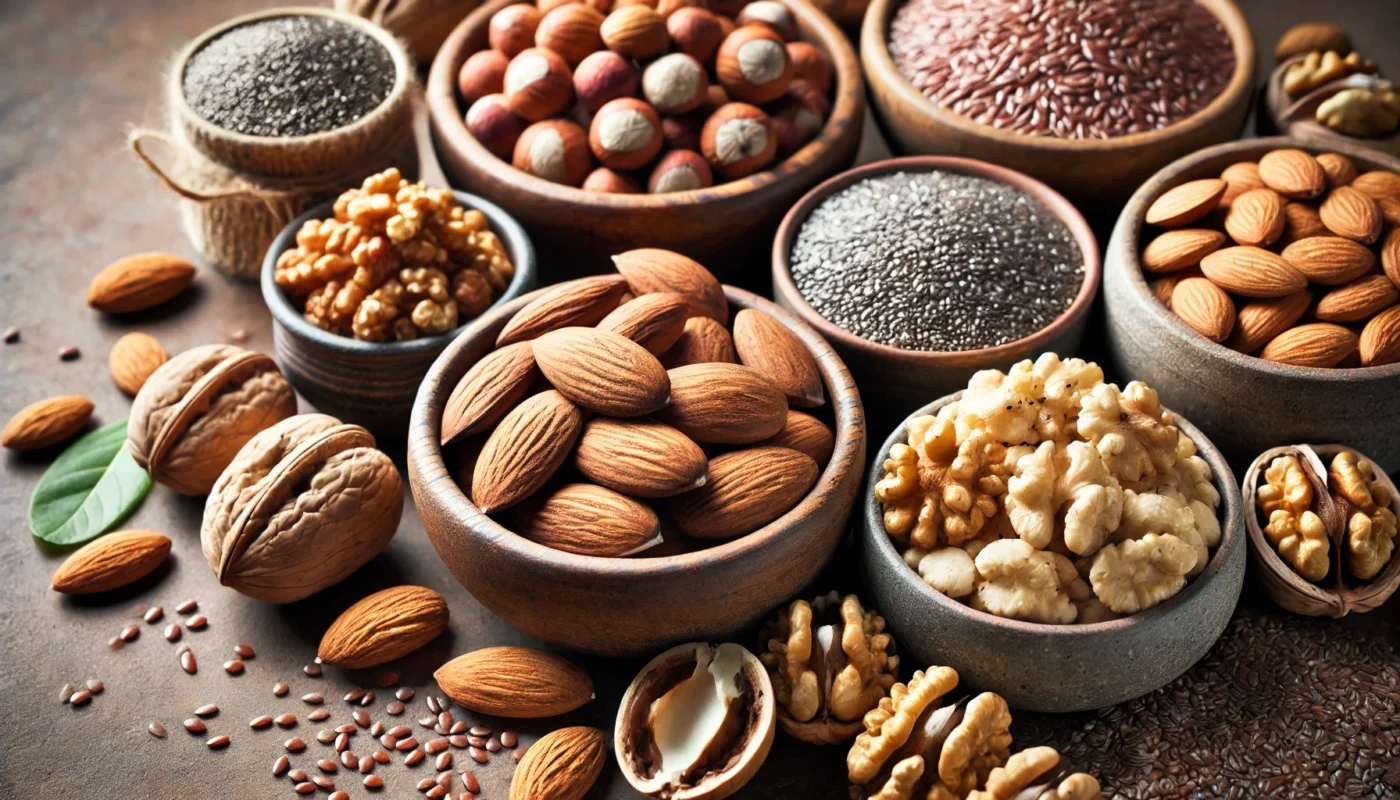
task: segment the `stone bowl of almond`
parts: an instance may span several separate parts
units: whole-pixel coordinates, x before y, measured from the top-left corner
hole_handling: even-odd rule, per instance
[[[723,285],[701,264],[668,250],[640,249],[614,256],[618,272],[570,281],[531,293],[485,315],[460,335],[433,364],[418,394],[409,431],[408,466],[414,496],[429,537],[458,580],[488,608],[529,635],[556,645],[604,655],[635,655],[683,640],[720,640],[756,621],[814,579],[836,550],[859,488],[865,452],[865,417],[853,380],[838,356],[816,332],[776,305],[748,292]]]
[[[1160,388],[1164,402],[1206,429],[1226,455],[1245,464],[1264,449],[1297,441],[1365,441],[1377,464],[1388,470],[1400,469],[1400,405],[1393,402],[1400,379],[1400,160],[1361,147],[1339,144],[1327,150],[1283,138],[1240,141],[1206,149],[1171,164],[1138,190],[1121,214],[1107,251],[1104,279],[1110,350],[1119,368]]]

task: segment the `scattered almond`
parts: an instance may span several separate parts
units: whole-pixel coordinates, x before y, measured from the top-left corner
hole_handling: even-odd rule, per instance
[[[601,275],[566,282],[552,288],[520,309],[503,328],[497,338],[497,347],[533,339],[553,330],[570,326],[594,326],[617,306],[627,289],[627,284],[621,275]]]
[[[1283,232],[1285,221],[1283,210],[1285,203],[1281,195],[1269,188],[1260,188],[1247,191],[1236,198],[1230,207],[1224,222],[1225,231],[1240,245],[1268,246],[1277,240]]]
[[[1141,261],[1143,269],[1147,272],[1156,274],[1173,272],[1198,265],[1202,258],[1220,248],[1226,241],[1226,236],[1218,231],[1196,228],[1186,228],[1166,231],[1151,241],[1142,253]]]
[[[1172,310],[1191,327],[1212,341],[1221,342],[1228,338],[1235,324],[1236,318],[1234,303],[1226,292],[1207,278],[1190,278],[1179,282],[1172,296]]]
[[[1375,266],[1375,254],[1363,245],[1352,240],[1334,236],[1305,238],[1290,244],[1281,252],[1282,259],[1314,283],[1330,286],[1345,284],[1368,272]]]
[[[749,444],[771,437],[781,430],[786,421],[787,403],[783,393],[768,379],[748,366],[720,363],[703,363],[671,369],[671,403],[657,415],[658,419],[676,428],[696,442],[723,444]]]
[[[494,513],[520,502],[543,486],[568,456],[583,427],[582,410],[554,389],[528,398],[505,416],[487,440],[477,459],[472,473],[471,496],[474,503],[486,514]]]
[[[705,453],[696,443],[674,428],[652,420],[617,420],[600,417],[589,421],[584,428],[573,457],[574,467],[585,477],[601,485],[634,497],[649,498],[666,497],[704,485],[708,465]]]
[[[733,335],[735,347],[741,363],[753,368],[771,380],[784,394],[790,404],[801,407],[816,407],[822,405],[825,399],[820,373],[812,353],[796,334],[770,315],[754,309],[744,309],[735,314]]]
[[[54,590],[65,594],[82,595],[109,591],[126,586],[148,575],[164,561],[171,548],[171,540],[162,534],[146,530],[129,530],[109,534],[93,541],[71,554],[53,575],[51,585]]]
[[[149,376],[168,360],[169,356],[158,340],[147,334],[139,332],[131,332],[120,337],[114,345],[109,355],[109,369],[115,384],[126,394],[135,397]]]
[[[486,354],[472,366],[454,389],[444,408],[441,435],[443,445],[486,431],[511,409],[529,390],[540,374],[535,361],[531,342],[525,341],[505,346]]]
[[[581,669],[559,656],[519,646],[500,646],[481,649],[459,656],[440,667],[434,674],[441,688],[454,701],[471,712],[512,719],[534,719],[561,715],[582,706],[594,697],[592,680]]]
[[[93,278],[88,291],[88,306],[109,313],[126,313],[140,311],[155,307],[175,297],[190,284],[195,273],[195,267],[183,258],[169,253],[142,253],[124,258],[114,262]]]
[[[1253,354],[1274,338],[1290,328],[1306,313],[1312,302],[1312,294],[1305,289],[1282,297],[1251,301],[1238,309],[1234,332],[1228,343],[1231,348],[1246,354]]]
[[[11,418],[0,433],[0,446],[20,452],[42,449],[64,441],[75,435],[87,424],[95,405],[85,397],[77,395],[49,397],[24,407]]]
[[[1332,189],[1350,185],[1360,173],[1352,160],[1340,153],[1321,153],[1315,157],[1327,176],[1328,187]]]
[[[760,447],[721,454],[710,461],[709,480],[705,486],[675,498],[669,504],[669,517],[680,532],[702,539],[723,539],[753,532],[785,514],[805,496],[815,483],[819,472],[816,462],[805,454],[782,447]]]
[[[1357,350],[1359,344],[1357,335],[1347,328],[1331,323],[1311,323],[1292,328],[1277,336],[1264,347],[1260,357],[1266,360],[1298,366],[1330,368],[1335,366]]]
[[[1379,366],[1400,362],[1400,306],[1394,306],[1378,314],[1369,321],[1363,330],[1359,342],[1361,360],[1364,366]]]
[[[1331,322],[1346,323],[1363,321],[1400,301],[1400,291],[1385,275],[1368,275],[1327,293],[1319,302],[1314,315],[1320,320]]]
[[[621,305],[597,324],[598,329],[616,333],[637,343],[654,355],[660,355],[670,349],[681,337],[690,313],[689,302],[685,296],[674,292],[658,292],[637,297]]]
[[[732,336],[722,323],[708,317],[692,317],[687,320],[681,337],[660,359],[668,370],[678,367],[701,363],[738,363]]]
[[[614,264],[636,296],[657,292],[675,292],[684,295],[690,301],[692,314],[710,317],[721,323],[728,322],[728,307],[722,286],[712,273],[695,261],[677,253],[660,249],[645,248],[628,251],[613,257]]]
[[[1206,277],[1231,293],[1254,298],[1278,297],[1306,288],[1307,278],[1290,261],[1269,251],[1250,246],[1234,246],[1215,251],[1203,258],[1200,267]]]
[[[656,412],[666,405],[671,391],[670,378],[656,357],[640,345],[618,334],[593,328],[569,327],[544,334],[532,342],[536,361],[542,373],[559,392],[583,408],[613,417],[636,417]]]
[[[1200,219],[1213,210],[1220,201],[1227,187],[1226,181],[1219,179],[1202,179],[1188,182],[1172,188],[1156,199],[1148,208],[1145,217],[1146,223],[1165,227],[1179,227]]]
[[[1327,188],[1327,176],[1321,165],[1311,154],[1299,149],[1287,148],[1273,150],[1262,157],[1259,162],[1259,175],[1265,185],[1287,198],[1308,199],[1320,196]]]
[[[1400,201],[1400,174],[1385,170],[1378,170],[1361,174],[1354,179],[1350,186],[1377,201],[1387,200]]]
[[[660,524],[655,512],[647,505],[603,486],[581,483],[565,485],[543,497],[517,506],[515,512],[516,530],[521,536],[556,550],[594,557],[621,557],[642,551],[660,542]]]
[[[1315,236],[1333,235],[1322,222],[1318,210],[1306,203],[1294,201],[1286,204],[1284,210],[1285,225],[1283,234],[1277,243],[1286,245],[1298,240]]]
[[[586,727],[569,727],[553,731],[542,737],[528,749],[516,769],[510,785],[509,800],[579,800],[587,794],[601,772],[606,758],[606,737],[602,730]]]
[[[1374,242],[1379,238],[1382,228],[1382,220],[1380,210],[1376,202],[1365,194],[1351,187],[1344,186],[1335,189],[1328,194],[1319,208],[1319,215],[1324,225],[1331,231],[1339,236],[1366,244]]]
[[[350,669],[362,669],[377,666],[405,656],[433,640],[446,629],[449,617],[447,602],[439,593],[425,587],[405,585],[390,588],[372,594],[353,604],[336,618],[322,637],[317,655],[322,662]]]
[[[833,431],[823,423],[811,415],[790,409],[784,427],[779,433],[758,444],[762,446],[784,447],[795,450],[809,456],[822,468],[826,466],[834,450],[835,441]]]

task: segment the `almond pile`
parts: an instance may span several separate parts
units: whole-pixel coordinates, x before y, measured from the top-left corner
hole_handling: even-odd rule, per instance
[[[489,515],[511,510],[514,530],[535,542],[569,552],[606,558],[630,555],[667,543],[649,554],[684,552],[755,531],[787,512],[809,492],[835,447],[828,424],[792,406],[813,410],[826,402],[814,355],[786,326],[763,311],[743,308],[731,317],[722,286],[707,269],[685,256],[659,249],[639,249],[614,257],[619,274],[581,278],[541,292],[502,327],[493,350],[471,367],[450,396],[443,415],[442,438],[460,461],[459,479],[476,505]]]
[[[1201,335],[1243,353],[1279,363],[1323,368],[1379,366],[1400,360],[1400,174],[1383,170],[1362,173],[1348,157],[1335,153],[1311,154],[1297,148],[1270,151],[1257,162],[1234,163],[1217,177],[1192,180],[1168,190],[1149,206],[1144,222],[1163,230],[1151,235],[1141,255],[1141,265],[1161,301]]]

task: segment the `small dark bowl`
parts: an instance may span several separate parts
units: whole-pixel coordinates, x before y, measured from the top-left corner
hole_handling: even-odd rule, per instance
[[[1014,707],[1033,711],[1070,712],[1110,706],[1146,694],[1172,681],[1204,656],[1227,626],[1242,590],[1247,547],[1238,483],[1223,457],[1198,429],[1178,416],[1175,424],[1196,443],[1199,455],[1209,464],[1222,499],[1220,511],[1222,538],[1205,570],[1171,598],[1156,607],[1117,620],[1079,625],[1048,625],[1008,619],[974,609],[931,588],[903,560],[884,531],[881,505],[874,495],[874,485],[883,474],[882,463],[891,447],[906,437],[903,423],[875,453],[864,494],[863,571],[875,600],[904,652],[913,654],[916,663],[953,666],[967,685],[1001,694]],[[961,396],[961,392],[938,399],[910,416],[932,414]]]
[[[434,359],[466,325],[442,335],[404,342],[367,342],[331,333],[308,323],[274,281],[276,261],[283,252],[296,246],[296,232],[308,220],[333,217],[333,200],[314,207],[287,225],[273,242],[264,259],[261,280],[262,295],[273,316],[274,351],[281,368],[295,388],[315,408],[349,423],[360,424],[378,435],[404,436],[416,392]],[[533,246],[523,227],[501,208],[481,198],[462,192],[453,192],[462,207],[480,210],[504,245],[516,270],[512,281],[484,316],[535,287],[537,265]]]

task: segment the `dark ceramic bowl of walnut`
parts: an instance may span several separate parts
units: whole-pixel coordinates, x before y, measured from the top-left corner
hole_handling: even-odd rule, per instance
[[[1163,402],[1199,424],[1228,457],[1243,465],[1272,447],[1301,442],[1364,442],[1369,456],[1386,471],[1400,470],[1400,363],[1372,367],[1320,368],[1277,363],[1246,355],[1203,337],[1159,301],[1143,271],[1140,254],[1149,234],[1143,218],[1148,207],[1167,190],[1191,180],[1217,177],[1232,163],[1255,161],[1272,150],[1290,146],[1315,154],[1330,151],[1349,157],[1361,172],[1376,170],[1400,171],[1400,160],[1360,147],[1337,143],[1325,149],[1283,138],[1245,140],[1212,147],[1179,160],[1159,172],[1133,195],[1121,214],[1106,251],[1104,286],[1111,357],[1122,373],[1135,376],[1159,390]]]
[[[381,342],[364,341],[323,330],[307,320],[275,280],[276,263],[282,252],[296,247],[296,233],[306,221],[334,217],[333,200],[314,207],[287,225],[274,241],[264,259],[261,281],[263,298],[272,314],[274,349],[279,364],[293,386],[316,409],[350,423],[360,425],[381,436],[403,437],[415,394],[430,365],[459,331],[409,341]],[[514,277],[491,308],[496,309],[535,287],[537,264],[532,243],[521,225],[497,205],[461,191],[453,194],[463,208],[479,210],[504,245],[514,268]]]
[[[732,315],[745,308],[763,311],[791,330],[815,358],[834,425],[835,448],[810,491],[789,511],[758,530],[698,551],[667,555],[608,558],[581,555],[547,547],[518,535],[481,511],[457,482],[455,456],[445,457],[441,441],[443,412],[450,394],[469,369],[494,347],[497,336],[516,312],[548,289],[526,295],[483,316],[456,339],[433,364],[418,394],[409,431],[408,468],[414,497],[429,538],[457,579],[487,608],[527,634],[551,644],[609,656],[640,655],[683,641],[722,641],[765,615],[813,581],[835,552],[858,494],[865,457],[865,419],[854,381],[835,351],[812,329],[770,301],[728,285],[723,289]]]
[[[1180,676],[1208,652],[1228,624],[1241,593],[1247,558],[1247,541],[1238,486],[1225,458],[1195,426],[1177,415],[1175,425],[1197,445],[1197,454],[1207,462],[1222,502],[1217,510],[1222,535],[1205,569],[1170,598],[1153,607],[1112,621],[1055,626],[1006,618],[977,610],[931,587],[901,558],[884,527],[882,503],[875,497],[875,484],[883,474],[883,463],[893,445],[907,441],[904,423],[875,451],[863,497],[863,573],[874,597],[872,605],[881,611],[900,646],[918,662],[953,666],[968,686],[1000,694],[1014,707],[1033,711],[1068,712],[1104,708],[1154,691]],[[932,413],[961,397],[961,392],[941,398],[910,415],[910,419]]]

